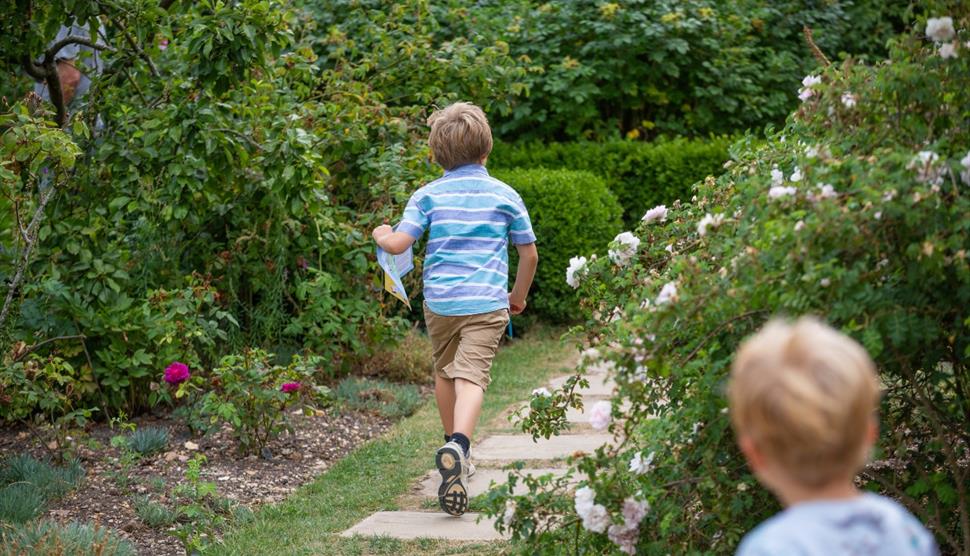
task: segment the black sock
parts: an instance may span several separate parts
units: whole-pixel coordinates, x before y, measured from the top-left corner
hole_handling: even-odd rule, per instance
[[[456,443],[460,445],[463,451],[466,458],[470,449],[470,439],[462,433],[456,433],[451,434],[451,441]]]
[[[451,436],[446,434],[444,436],[445,443],[447,443],[451,441]]]

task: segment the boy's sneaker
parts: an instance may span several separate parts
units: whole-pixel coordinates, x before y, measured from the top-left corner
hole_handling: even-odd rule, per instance
[[[442,481],[438,491],[438,499],[440,508],[445,512],[454,516],[459,516],[465,513],[468,507],[468,493],[467,489],[468,465],[461,446],[454,442],[448,442],[436,452],[436,466],[442,477]]]
[[[476,468],[474,464],[471,460],[471,450],[469,450],[466,455],[467,471],[467,477],[470,478],[475,474]]]

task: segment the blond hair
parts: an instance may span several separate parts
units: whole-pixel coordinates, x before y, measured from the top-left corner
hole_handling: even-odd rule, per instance
[[[428,119],[428,124],[431,128],[429,142],[435,161],[447,171],[463,164],[479,163],[490,154],[493,144],[490,126],[483,111],[473,104],[465,102],[457,102],[433,113]]]
[[[869,455],[867,437],[879,396],[879,385],[874,364],[861,345],[814,318],[802,317],[792,324],[779,320],[772,321],[739,348],[731,371],[729,399],[732,422],[738,436],[749,438],[761,454],[784,469],[794,481],[808,487],[818,487],[854,474],[864,465]]]

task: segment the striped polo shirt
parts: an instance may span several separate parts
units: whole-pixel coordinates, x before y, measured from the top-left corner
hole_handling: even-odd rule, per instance
[[[483,165],[469,164],[446,171],[443,177],[424,186],[414,193],[407,204],[403,218],[396,229],[417,239],[428,229],[429,235],[427,243],[423,274],[425,303],[433,313],[448,316],[480,314],[508,308],[508,244],[521,245],[536,242],[527,209],[516,191],[504,183],[490,176]]]

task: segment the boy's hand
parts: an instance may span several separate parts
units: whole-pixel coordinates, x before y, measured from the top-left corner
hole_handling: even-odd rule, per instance
[[[381,238],[393,232],[393,228],[389,225],[386,224],[379,226],[373,230],[372,235],[375,241],[379,242]]]
[[[525,310],[527,303],[525,299],[526,298],[518,299],[515,297],[510,292],[509,296],[510,314],[515,315],[519,315]]]

